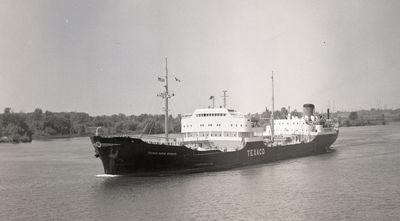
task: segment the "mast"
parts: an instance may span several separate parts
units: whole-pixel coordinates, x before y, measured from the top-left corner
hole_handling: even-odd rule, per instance
[[[167,56],[165,59],[166,64],[165,81],[166,85],[165,83],[165,125],[164,129],[166,141],[168,142],[168,135],[169,137],[168,128],[168,101],[169,97],[168,84],[168,69]]]
[[[227,90],[223,90],[223,107],[226,108],[226,98],[229,96],[225,93],[227,93]]]
[[[169,95],[168,76],[168,67],[167,58],[165,58],[166,65],[165,70],[165,76],[159,77],[158,76],[158,81],[165,82],[164,89],[165,87],[165,91],[161,93],[160,93],[156,95],[164,99],[165,99],[165,108],[164,106],[165,116],[164,130],[166,141],[168,142],[169,137],[168,128],[168,114],[169,98],[170,98],[175,95],[173,93]],[[175,78],[178,82],[180,80],[176,78]]]
[[[271,138],[273,143],[274,139],[274,83],[273,70],[272,73],[272,77],[271,75],[272,85],[272,107],[271,122]]]
[[[212,100],[212,108],[215,108],[215,97],[214,96],[210,96],[210,98],[208,99]]]
[[[215,97],[213,95],[212,101],[213,99],[213,104],[212,108],[215,108]]]

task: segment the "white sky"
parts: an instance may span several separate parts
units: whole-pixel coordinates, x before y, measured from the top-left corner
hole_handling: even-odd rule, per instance
[[[352,0],[332,1],[311,0],[293,1],[238,0],[226,1],[217,0],[181,1],[105,1],[101,0],[85,1],[45,1],[1,0],[0,8],[0,108],[11,107],[16,111],[33,111],[36,107],[53,111],[84,111],[94,115],[120,113],[133,114],[162,112],[162,100],[155,95],[162,90],[162,84],[155,79],[165,70],[164,58],[168,56],[170,72],[181,80],[181,84],[171,81],[171,87],[177,95],[172,99],[171,110],[173,114],[191,112],[195,109],[212,105],[209,96],[215,95],[218,106],[222,104],[222,90],[229,90],[228,106],[243,112],[262,112],[266,106],[271,106],[271,70],[275,73],[276,107],[288,106],[301,110],[302,103],[314,103],[318,111],[335,104],[335,109],[348,110],[376,107],[400,108],[400,1],[356,1]]]

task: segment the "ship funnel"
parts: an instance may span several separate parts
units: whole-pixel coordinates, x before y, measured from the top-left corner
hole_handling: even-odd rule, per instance
[[[311,119],[311,115],[312,116],[314,115],[314,111],[315,107],[314,104],[304,104],[303,107],[303,116],[306,118]]]

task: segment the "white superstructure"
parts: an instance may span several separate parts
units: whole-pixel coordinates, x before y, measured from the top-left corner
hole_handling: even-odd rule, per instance
[[[246,142],[258,141],[275,142],[274,145],[285,144],[291,144],[305,142],[310,142],[317,135],[329,133],[334,133],[333,121],[329,119],[323,119],[313,115],[313,109],[307,112],[305,110],[305,116],[301,118],[288,116],[288,119],[274,119],[274,133],[272,133],[270,124],[266,126],[265,129],[253,127],[250,117],[232,109],[220,108],[209,108],[207,109],[197,109],[191,114],[186,114],[182,115],[181,126],[182,140],[186,145],[196,149],[220,149],[226,151],[232,151],[241,149]]]
[[[252,135],[252,126],[250,118],[232,109],[218,108],[210,108],[208,109],[199,109],[195,110],[192,114],[185,114],[182,116],[181,127],[181,131],[184,135],[184,140],[186,141],[203,139],[212,140],[240,140],[241,137],[247,137]]]
[[[303,117],[301,118],[290,116],[290,113],[287,117],[287,119],[278,119],[274,120],[273,129],[271,132],[271,126],[266,126],[266,135],[269,136],[273,135],[276,136],[281,136],[285,137],[290,136],[299,136],[297,135],[304,136],[302,135],[309,136],[314,136],[320,134],[330,133],[334,132],[335,127],[334,122],[330,119],[325,119],[321,117],[314,115],[314,111],[315,107],[313,104],[303,104]]]
[[[210,142],[227,151],[234,150],[240,148],[240,144],[244,138],[252,137],[253,135],[252,124],[249,117],[233,109],[219,108],[210,108],[206,109],[197,109],[191,114],[186,114],[182,115],[181,126],[181,131],[183,135],[183,142],[195,142],[204,143],[204,141]]]
[[[312,116],[312,119],[299,118],[295,117],[287,119],[278,119],[274,120],[274,135],[278,136],[295,135],[314,135],[323,133],[331,130],[330,128],[324,128],[320,121],[320,119],[316,117]],[[271,135],[271,129],[270,125],[266,125],[266,134],[267,136]]]

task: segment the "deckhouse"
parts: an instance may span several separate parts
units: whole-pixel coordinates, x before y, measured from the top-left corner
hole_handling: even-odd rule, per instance
[[[318,121],[317,120],[319,119],[313,117],[313,120],[307,121],[303,118],[292,117],[292,118],[287,119],[278,119],[274,120],[274,135],[308,135],[312,134],[316,132],[321,132],[322,130],[322,125],[319,125]],[[270,125],[266,125],[266,132],[267,136],[271,136],[271,129]]]
[[[210,108],[206,109],[199,109],[195,110],[192,114],[185,114],[182,116],[181,127],[181,131],[184,136],[184,141],[207,140],[241,140],[242,137],[247,137],[252,136],[252,124],[249,117],[244,115],[236,110],[223,108]]]
[[[273,134],[276,136],[283,136],[304,135],[314,135],[327,133],[331,133],[335,128],[331,119],[325,119],[321,117],[315,115],[314,112],[315,106],[312,104],[303,104],[303,117],[301,118],[296,117],[288,115],[287,119],[278,119],[274,120],[274,129]],[[270,137],[272,133],[270,125],[266,125],[266,135]]]

